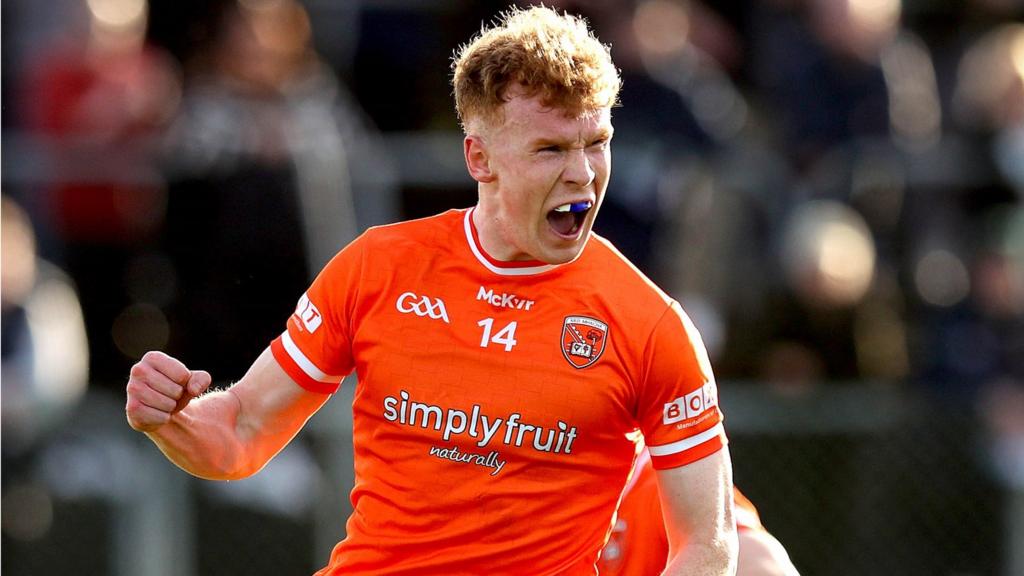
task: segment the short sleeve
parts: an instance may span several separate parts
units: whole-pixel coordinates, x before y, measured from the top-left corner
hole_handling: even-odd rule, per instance
[[[655,327],[644,352],[645,375],[640,392],[637,417],[651,455],[653,467],[657,469],[673,468],[691,463],[719,451],[726,443],[722,414],[719,408],[717,388],[705,347],[696,328],[678,304],[673,301]]]
[[[276,361],[295,382],[313,392],[331,394],[337,391],[343,378],[353,370],[352,345],[353,314],[358,296],[364,261],[364,237],[360,237],[336,255],[323,269],[306,292],[300,297],[294,312],[288,319],[285,331],[271,343],[271,350]]]

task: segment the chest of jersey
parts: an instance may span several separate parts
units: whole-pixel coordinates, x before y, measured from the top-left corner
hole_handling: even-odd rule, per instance
[[[544,464],[558,468],[578,460],[587,461],[597,453],[613,456],[626,470],[631,443],[625,436],[636,427],[632,414],[634,408],[633,375],[616,346],[616,320],[593,288],[575,285],[570,278],[498,279],[456,267],[420,262],[418,269],[408,269],[374,295],[354,328],[353,350],[360,382],[355,409],[363,422],[372,422],[374,435],[442,461],[477,464],[494,476],[512,470],[504,465]],[[543,468],[529,468],[529,473],[543,474]]]

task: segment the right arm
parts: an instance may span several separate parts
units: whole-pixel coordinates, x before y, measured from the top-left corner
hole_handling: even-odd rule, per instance
[[[129,424],[135,429],[146,434],[172,462],[193,475],[207,479],[228,480],[245,478],[257,472],[293,438],[306,422],[328,399],[329,395],[308,391],[297,384],[282,370],[268,348],[256,360],[242,379],[226,390],[204,394],[211,382],[211,376],[204,371],[192,371],[179,361],[160,352],[148,352],[131,370],[127,388],[126,414]]]

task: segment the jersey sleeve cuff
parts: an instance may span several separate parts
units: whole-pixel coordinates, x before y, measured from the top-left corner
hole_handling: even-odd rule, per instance
[[[705,431],[693,436],[672,443],[648,446],[653,468],[661,470],[683,466],[704,458],[722,449],[727,443],[723,425],[719,423]]]
[[[334,394],[339,388],[344,376],[330,375],[323,372],[310,361],[295,344],[288,332],[284,332],[271,343],[272,355],[285,372],[300,386],[312,392],[327,394]]]

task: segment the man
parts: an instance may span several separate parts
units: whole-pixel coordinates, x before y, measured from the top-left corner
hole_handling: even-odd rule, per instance
[[[598,565],[601,576],[653,576],[660,573],[666,562],[668,547],[659,500],[656,477],[647,452],[643,451],[624,490],[611,537],[603,552]],[[737,576],[799,576],[785,548],[762,524],[756,506],[734,487],[735,517],[739,543]]]
[[[731,467],[711,368],[698,334],[681,309],[591,230],[609,179],[611,114],[621,84],[608,52],[581,20],[542,8],[513,11],[462,49],[453,67],[456,106],[465,131],[464,154],[469,173],[478,182],[479,200],[474,208],[370,230],[336,255],[302,297],[284,332],[231,389],[201,396],[211,377],[161,353],[149,353],[131,371],[126,412],[131,426],[146,433],[171,460],[194,475],[225,480],[254,474],[296,434],[354,368],[358,378],[353,407],[355,481],[347,533],[320,574],[592,574],[636,452],[637,429],[646,437],[663,495],[670,556],[667,574],[731,574],[735,567],[736,543],[731,494]]]

